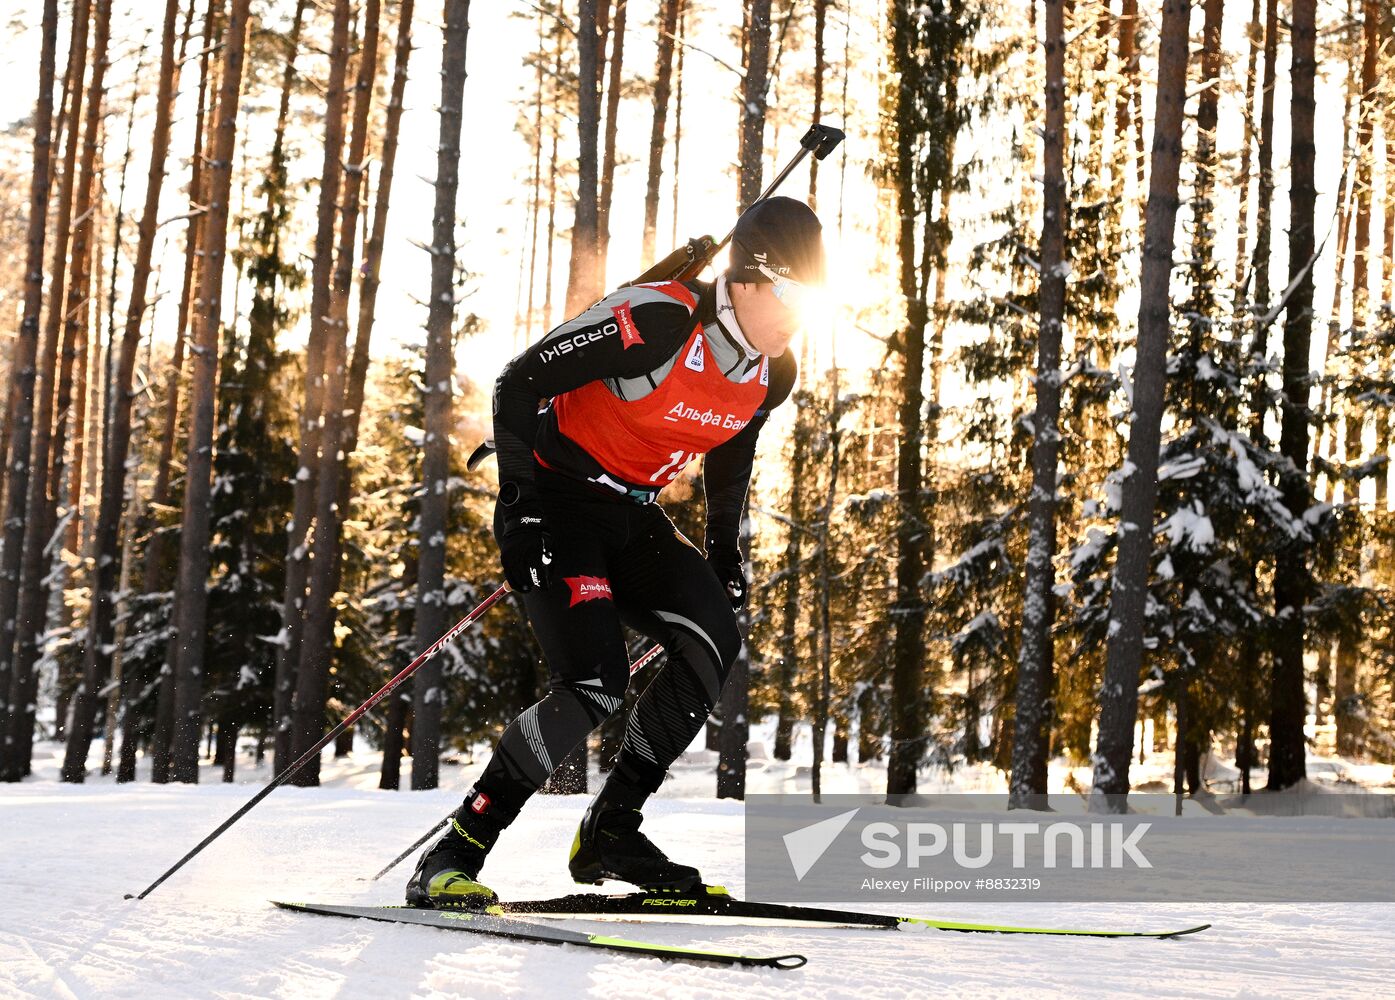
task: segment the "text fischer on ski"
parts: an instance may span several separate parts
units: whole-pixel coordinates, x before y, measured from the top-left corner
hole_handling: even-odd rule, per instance
[[[797,368],[788,346],[799,325],[798,303],[804,286],[824,281],[824,253],[820,223],[807,204],[777,196],[758,202],[740,217],[732,236],[728,269],[713,282],[661,282],[623,287],[559,327],[507,364],[495,384],[493,421],[501,482],[493,525],[507,582],[520,595],[551,672],[548,693],[510,723],[444,835],[424,853],[406,889],[410,905],[483,906],[496,902],[495,893],[477,880],[491,847],[557,765],[622,703],[631,668],[621,625],[635,629],[664,645],[669,658],[630,713],[614,768],[582,819],[570,852],[569,873],[579,883],[619,880],[647,889],[692,890],[702,882],[698,869],[672,861],[641,832],[641,807],[704,725],[742,644],[735,617],[748,593],[737,536],[758,437],[770,410],[787,399]],[[707,508],[704,555],[677,530],[654,500],[688,463],[702,454]]]

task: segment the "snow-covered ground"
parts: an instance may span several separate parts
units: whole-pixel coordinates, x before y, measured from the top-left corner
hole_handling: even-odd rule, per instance
[[[767,954],[801,951],[810,961],[801,971],[737,970],[485,939],[465,934],[282,912],[267,904],[273,898],[369,903],[398,901],[410,862],[377,883],[363,881],[454,807],[483,761],[443,768],[443,790],[389,793],[376,789],[378,756],[368,751],[325,765],[323,788],[280,788],[207,851],[143,902],[125,902],[249,797],[267,773],[240,764],[239,785],[222,785],[211,767],[198,787],[115,784],[95,775],[82,787],[56,782],[61,746],[40,744],[32,779],[0,788],[0,997],[246,998],[537,997],[709,997],[1142,996],[1223,997],[1391,996],[1395,962],[1395,905],[948,904],[904,907],[915,914],[970,921],[1147,929],[1211,921],[1211,931],[1175,941],[1016,937],[869,930],[580,923],[580,927],[637,938]],[[712,761],[697,750],[676,765],[674,778],[647,810],[646,830],[656,841],[739,894],[743,888],[742,806],[712,799]],[[539,796],[504,837],[482,876],[508,897],[571,892],[565,858],[584,798]],[[767,760],[758,741],[750,779],[752,791],[807,788],[807,769]],[[881,768],[837,765],[824,778],[828,792],[877,789]],[[925,784],[977,791],[1001,791],[992,771],[961,771],[950,777],[927,772]],[[1341,761],[1313,762],[1317,781],[1389,781],[1389,767],[1356,772]],[[1065,787],[1071,775],[1057,767],[1052,785]]]

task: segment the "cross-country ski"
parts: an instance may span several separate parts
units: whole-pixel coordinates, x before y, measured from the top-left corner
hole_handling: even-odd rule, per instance
[[[1174,938],[1207,930],[1209,923],[1167,931],[1145,931],[1121,929],[1040,928],[940,920],[932,918],[750,901],[736,898],[721,886],[700,886],[695,891],[667,893],[657,892],[619,894],[577,893],[544,900],[506,900],[489,907],[488,912],[526,917],[608,918],[633,921],[712,922],[733,924],[928,929],[972,933],[1052,935],[1112,938]]]
[[[360,906],[278,901],[274,904],[283,909],[307,913],[415,925],[529,942],[566,945],[657,957],[668,960],[781,969],[796,969],[807,963],[803,955],[791,954],[764,957],[649,942],[608,935],[582,933],[562,927],[542,925],[498,915],[460,910],[428,910],[408,907]]]

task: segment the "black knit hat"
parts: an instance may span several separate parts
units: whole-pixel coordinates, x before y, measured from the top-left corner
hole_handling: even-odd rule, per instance
[[[755,204],[738,218],[731,240],[726,278],[733,282],[760,283],[772,280],[758,269],[762,263],[771,270],[804,284],[822,284],[825,276],[825,258],[820,222],[811,208],[802,202],[788,197],[771,197]]]

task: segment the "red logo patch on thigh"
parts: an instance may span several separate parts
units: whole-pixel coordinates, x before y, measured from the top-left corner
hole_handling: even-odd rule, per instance
[[[591,576],[581,576],[570,578],[564,578],[566,583],[570,586],[572,595],[569,607],[573,607],[582,602],[599,599],[606,599],[613,600],[611,588],[608,579]]]

